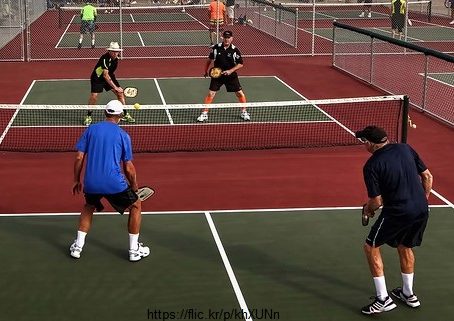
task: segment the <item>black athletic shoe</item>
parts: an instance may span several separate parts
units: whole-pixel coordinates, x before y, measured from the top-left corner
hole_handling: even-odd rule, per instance
[[[389,296],[382,301],[377,297],[370,297],[375,301],[370,304],[362,308],[361,311],[364,314],[370,315],[372,314],[385,312],[390,311],[397,307],[397,306]]]
[[[80,42],[77,47],[79,49],[81,49],[82,46]]]
[[[409,296],[407,296],[403,293],[402,288],[398,287],[391,291],[391,294],[395,297],[406,303],[409,307],[416,308],[420,306],[421,305],[420,302],[415,294],[413,294]]]

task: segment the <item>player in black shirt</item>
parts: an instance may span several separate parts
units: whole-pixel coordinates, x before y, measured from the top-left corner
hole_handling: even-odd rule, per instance
[[[118,100],[124,105],[126,104],[123,89],[120,85],[115,76],[115,72],[118,65],[118,55],[122,50],[117,42],[111,42],[109,48],[107,48],[107,53],[101,56],[94,68],[90,77],[91,91],[88,104],[91,105],[96,105],[98,94],[104,92],[102,90],[111,91],[116,95]],[[89,110],[85,119],[84,124],[88,126],[92,121],[92,111]],[[125,109],[124,114],[123,121],[132,122],[136,122]]]
[[[391,294],[413,308],[420,306],[420,302],[413,291],[414,266],[415,262],[414,255],[412,248],[421,245],[429,214],[428,199],[432,187],[433,177],[417,153],[408,144],[392,144],[388,141],[386,132],[381,128],[374,126],[369,126],[362,130],[357,132],[355,136],[363,141],[367,149],[372,155],[365,164],[363,170],[364,179],[369,199],[365,207],[365,213],[370,217],[374,217],[374,211],[383,206],[382,211],[374,225],[372,226],[364,247],[370,270],[373,277],[376,290],[376,297],[374,302],[362,308],[362,313],[367,314],[379,313],[392,310],[397,306],[388,295],[385,279],[383,263],[379,247],[386,244],[397,249],[400,261],[403,286],[392,290]]]
[[[240,51],[236,46],[232,44],[233,36],[231,31],[227,30],[223,32],[223,42],[215,45],[211,46],[211,51],[205,67],[205,77],[207,77],[212,62],[214,62],[214,67],[219,67],[222,71],[222,75],[218,78],[211,78],[211,80],[208,94],[204,100],[204,104],[211,104],[213,101],[217,91],[225,84],[227,92],[234,92],[240,103],[246,103],[246,97],[243,91],[236,71],[243,67],[243,60]],[[197,119],[200,123],[208,120],[208,109],[207,107]],[[245,107],[242,107],[240,115],[242,119],[248,121],[250,120],[250,116]]]

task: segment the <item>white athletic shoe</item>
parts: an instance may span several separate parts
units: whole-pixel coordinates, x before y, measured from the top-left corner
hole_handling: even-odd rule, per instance
[[[150,254],[150,250],[149,247],[143,245],[143,243],[138,243],[138,249],[136,250],[129,249],[129,261],[134,262],[138,261],[145,257],[146,257]]]
[[[361,18],[365,16],[365,12],[362,12],[359,16],[360,18],[361,16]]]
[[[454,24],[454,20],[452,20],[449,24],[453,25]]]
[[[372,16],[371,12],[369,12],[367,16],[369,18],[373,17]]]
[[[197,119],[198,122],[203,122],[208,120],[208,114],[207,112],[203,112]]]
[[[76,241],[74,241],[74,242],[70,247],[70,253],[71,257],[78,259],[80,258],[82,250],[82,247],[79,247],[76,243]]]
[[[251,117],[250,119],[250,115],[247,111],[243,111],[241,114],[241,118],[246,121],[250,121]]]

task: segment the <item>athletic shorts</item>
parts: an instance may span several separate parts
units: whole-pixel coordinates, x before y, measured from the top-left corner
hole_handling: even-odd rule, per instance
[[[219,89],[223,86],[221,85],[225,85],[227,92],[237,92],[241,90],[243,90],[242,89],[237,73],[232,73],[232,74],[228,76],[224,76],[224,75],[218,78],[212,78],[210,84],[209,89],[212,91],[219,91]]]
[[[80,28],[80,32],[81,34],[92,33],[95,31],[95,24],[93,20],[82,20]]]
[[[91,93],[102,93],[104,89],[105,91],[109,91],[113,89],[105,80],[103,76],[99,77],[93,77],[90,79],[91,85]],[[111,78],[114,84],[118,87],[120,87],[120,85],[116,78],[111,76]]]
[[[394,30],[398,30],[398,32],[402,32],[404,27],[405,19],[405,15],[398,13],[394,13],[393,15],[392,13],[391,19],[392,29]]]
[[[219,26],[219,31],[223,31],[224,20],[223,19],[219,19],[217,20],[210,20],[210,29],[209,27],[210,32],[215,32],[217,29],[218,24]]]
[[[412,248],[416,246],[420,246],[422,242],[423,236],[428,220],[428,212],[416,218],[409,219],[405,217],[386,216],[380,215],[372,227],[366,241],[367,244],[374,247],[378,247],[384,244],[387,244],[392,247],[396,247],[399,245],[404,245],[405,247]]]
[[[134,203],[138,200],[137,194],[129,187],[122,192],[114,194],[95,194],[85,193],[86,204],[94,206],[98,212],[103,211],[104,207],[101,201],[102,198],[106,198],[113,208],[121,214],[124,214],[125,210],[127,209]]]

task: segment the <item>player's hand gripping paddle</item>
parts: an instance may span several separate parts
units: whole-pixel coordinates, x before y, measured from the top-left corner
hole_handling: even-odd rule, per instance
[[[155,191],[152,188],[145,186],[138,188],[137,194],[140,200],[143,201],[147,200],[147,199],[153,195],[154,195]]]
[[[209,76],[212,78],[217,78],[221,77],[222,73],[222,69],[217,67],[212,67],[209,71]]]
[[[363,226],[367,226],[368,225],[370,216],[368,214],[367,216],[367,214],[365,210],[366,210],[367,204],[364,204],[362,208],[361,219],[362,224]],[[372,218],[373,216],[373,215],[371,216]]]
[[[138,89],[135,87],[125,87],[123,91],[125,97],[132,98],[136,97],[138,93]]]

